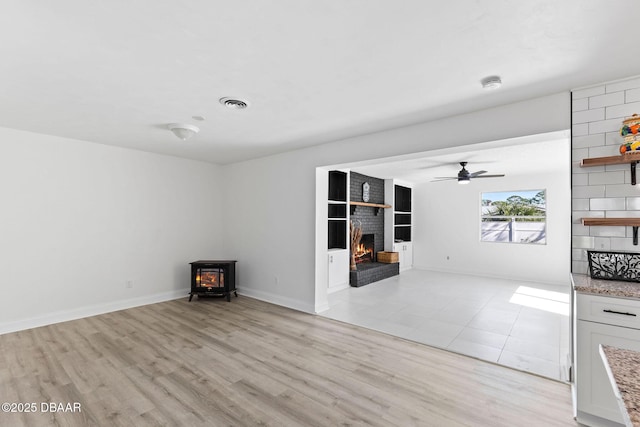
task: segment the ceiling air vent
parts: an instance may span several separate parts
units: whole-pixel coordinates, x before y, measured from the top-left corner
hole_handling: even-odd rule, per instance
[[[247,108],[250,105],[245,101],[228,97],[224,97],[219,100],[221,104],[228,108],[238,110]]]

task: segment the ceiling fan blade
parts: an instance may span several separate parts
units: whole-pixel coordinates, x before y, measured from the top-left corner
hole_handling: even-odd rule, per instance
[[[476,176],[487,173],[487,171],[483,170],[475,172],[469,174],[470,178],[478,177]]]
[[[459,178],[455,177],[434,177],[434,179],[429,182],[435,182],[451,180],[456,180]]]
[[[492,175],[485,175],[473,177],[476,178],[488,178],[499,177],[503,177],[506,175],[502,174],[496,174]]]

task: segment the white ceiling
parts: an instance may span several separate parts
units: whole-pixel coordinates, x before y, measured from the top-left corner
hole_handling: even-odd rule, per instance
[[[214,162],[222,164],[548,94],[596,83],[640,74],[637,28],[640,0],[459,0],[453,1],[325,0],[231,1],[209,0],[162,1],[4,0],[0,17],[0,126]],[[202,128],[198,135],[183,143],[165,128],[171,122],[189,122]],[[240,111],[225,109],[217,100],[228,95],[250,101],[250,109]],[[495,91],[482,91],[479,80],[494,73],[502,76],[504,87]],[[191,116],[204,116],[207,120],[197,123]]]
[[[568,132],[554,132],[551,133],[469,145],[462,150],[458,147],[430,151],[425,153],[419,153],[388,159],[375,160],[340,166],[362,174],[384,179],[397,179],[414,184],[433,182],[433,185],[449,185],[457,181],[457,173],[461,168],[460,161],[467,161],[466,169],[471,173],[483,170],[488,172],[484,175],[502,174],[506,177],[494,178],[483,178],[483,180],[508,180],[513,177],[524,175],[531,176],[562,172],[570,173],[570,145]],[[435,181],[440,177],[452,177],[456,179],[447,181]]]

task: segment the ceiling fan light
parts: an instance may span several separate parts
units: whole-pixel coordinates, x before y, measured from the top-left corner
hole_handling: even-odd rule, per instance
[[[461,184],[469,184],[470,182],[470,178],[468,177],[464,178],[458,178],[458,183]]]
[[[179,138],[184,141],[190,138],[194,135],[199,132],[199,128],[193,125],[187,124],[176,123],[172,123],[168,125],[169,130],[171,130],[175,136]]]

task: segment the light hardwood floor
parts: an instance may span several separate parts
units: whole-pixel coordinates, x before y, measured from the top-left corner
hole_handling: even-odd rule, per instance
[[[178,426],[339,426],[344,425],[397,426],[573,426],[570,391],[568,385],[322,317],[310,315],[241,296],[229,303],[220,299],[187,302],[186,298],[0,336],[0,402],[36,403],[40,411],[42,402],[81,403],[81,413],[0,413],[0,426],[92,425],[119,426],[173,425]]]

